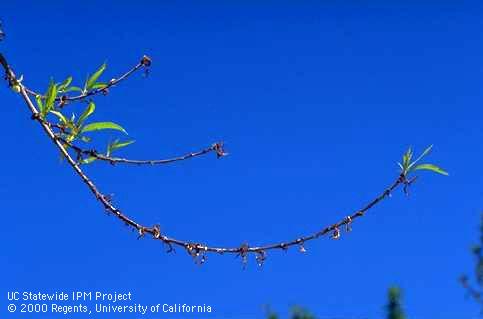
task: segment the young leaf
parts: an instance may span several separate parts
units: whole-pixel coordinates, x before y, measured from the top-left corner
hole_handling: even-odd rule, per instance
[[[65,93],[69,92],[74,91],[82,92],[83,91],[80,87],[74,86],[70,86],[72,87],[65,88],[63,92]]]
[[[66,89],[71,83],[73,79],[72,76],[69,76],[68,78],[61,83],[58,87],[58,91],[60,92],[64,92]]]
[[[83,123],[95,110],[95,104],[91,101],[86,108],[82,114],[79,118],[76,125],[80,127]]]
[[[92,89],[102,89],[108,86],[106,83],[99,82],[95,83],[92,87]]]
[[[125,142],[119,142],[119,140],[115,140],[111,145],[111,152],[117,149],[121,149],[119,148],[125,147],[135,142],[134,140],[130,140]]]
[[[401,174],[406,175],[409,171],[410,162],[412,157],[412,149],[410,148],[405,152],[407,153],[403,154],[402,162],[401,167],[402,165],[401,171],[402,169]]]
[[[409,148],[407,152],[404,154],[403,159],[403,163],[406,168],[409,167],[410,162],[413,154],[413,152],[411,148]]]
[[[439,167],[435,165],[431,164],[421,164],[414,167],[414,170],[427,170],[432,171],[446,176],[450,175],[448,173]]]
[[[92,131],[102,130],[109,129],[118,130],[124,132],[126,135],[127,133],[124,128],[117,124],[112,122],[94,122],[96,123],[91,123],[83,127],[81,131],[82,133]]]
[[[37,95],[35,96],[37,104],[39,108],[40,113],[42,113],[43,115],[44,104],[42,100],[42,97],[39,95]]]
[[[110,157],[112,150],[112,144],[110,143],[108,143],[106,153],[106,157]]]
[[[411,170],[412,167],[423,158],[430,152],[433,146],[434,145],[429,145],[431,146],[427,147],[421,155],[409,165],[408,170]]]
[[[53,110],[49,112],[51,113],[58,117],[59,119],[62,123],[62,124],[67,125],[68,125],[68,121],[69,122],[65,116],[61,113],[57,111],[56,111]]]
[[[54,105],[57,94],[57,86],[55,83],[51,82],[47,91],[45,98],[45,104],[43,110],[43,115],[45,115],[51,110],[54,108]]]
[[[67,137],[66,141],[70,143],[74,141],[77,137],[78,133],[77,132],[73,132]]]
[[[97,159],[96,157],[88,157],[87,159],[83,159],[82,162],[83,164],[87,164],[91,163]]]
[[[85,91],[89,91],[91,90],[98,79],[102,74],[105,70],[107,66],[105,62],[94,74],[92,74],[86,82],[85,87]]]

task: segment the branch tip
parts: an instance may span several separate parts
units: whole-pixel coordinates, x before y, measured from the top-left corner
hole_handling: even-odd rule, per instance
[[[152,61],[151,58],[146,55],[144,55],[139,63],[145,67],[147,67],[151,66]]]

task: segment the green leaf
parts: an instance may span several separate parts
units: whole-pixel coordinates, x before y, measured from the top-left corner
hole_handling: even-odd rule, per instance
[[[51,82],[45,96],[45,103],[43,111],[43,114],[46,115],[50,110],[54,108],[54,105],[57,94],[57,86],[55,83]]]
[[[108,143],[106,153],[106,157],[110,157],[112,150],[112,144],[110,143]]]
[[[108,84],[100,82],[95,83],[92,87],[92,89],[102,89],[108,86]]]
[[[105,62],[104,64],[100,65],[102,66],[93,74],[92,74],[86,82],[85,87],[85,91],[89,91],[91,90],[98,79],[102,74],[105,70],[107,66]]]
[[[414,167],[414,170],[427,170],[447,176],[449,175],[448,173],[439,167],[435,165],[431,164],[421,164]]]
[[[405,155],[404,154],[403,161],[404,159],[403,164],[406,166],[404,167],[408,167],[411,161],[413,153],[412,148],[409,148]]]
[[[95,110],[95,105],[93,102],[89,102],[88,106],[86,108],[79,118],[76,125],[80,127],[83,123]]]
[[[403,156],[402,161],[402,165],[401,163],[402,169],[401,174],[402,174],[406,175],[409,171],[410,162],[412,157],[412,150],[410,147]]]
[[[109,157],[110,157],[113,151],[120,148],[125,147],[135,142],[134,140],[127,141],[123,142],[120,142],[119,139],[117,139],[110,143],[108,143],[107,147],[106,156]]]
[[[58,87],[58,91],[60,92],[64,92],[66,88],[70,85],[73,79],[72,76],[69,76],[68,78],[61,83]]]
[[[44,114],[43,113],[44,106],[41,95],[37,95],[35,96],[37,104],[39,108],[40,113]]]
[[[109,129],[118,130],[123,132],[126,134],[128,133],[119,125],[115,123],[111,122],[94,122],[96,123],[91,123],[83,127],[81,131],[82,133],[92,131],[102,130]]]
[[[408,170],[409,170],[418,162],[428,154],[429,154],[432,149],[433,145],[430,145],[430,146],[426,148],[420,156],[409,165]]]
[[[78,133],[76,132],[72,132],[66,139],[66,141],[70,143],[74,141],[77,137]]]
[[[119,142],[118,139],[111,144],[111,152],[117,149],[119,149],[127,146],[135,142],[135,140],[131,140],[123,142]]]
[[[96,157],[88,157],[87,159],[83,159],[82,162],[83,164],[87,164],[91,163],[97,159]]]
[[[75,91],[82,92],[83,91],[80,87],[74,86],[72,86],[67,88],[63,91],[66,93],[68,92]]]
[[[61,113],[57,111],[56,111],[53,110],[49,112],[51,113],[58,117],[62,123],[62,124],[67,125],[68,125],[68,121],[69,122],[65,116]]]

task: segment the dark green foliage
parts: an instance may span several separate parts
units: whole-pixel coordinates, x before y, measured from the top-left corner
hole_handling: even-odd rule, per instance
[[[481,309],[481,313],[483,316],[483,251],[483,212],[480,216],[480,237],[479,244],[472,246],[472,254],[474,255],[475,261],[474,275],[475,277],[476,285],[473,285],[472,282],[468,276],[464,275],[460,278],[460,280],[468,295],[468,296],[473,298],[473,300],[480,304]]]
[[[298,306],[296,306],[292,308],[291,313],[291,319],[316,319],[314,318],[316,317],[306,310]]]
[[[474,246],[472,250],[476,260],[475,273],[476,280],[480,287],[483,286],[483,256],[482,252],[483,240],[483,214],[481,214],[480,219],[480,241],[479,245]]]
[[[401,303],[401,290],[397,287],[391,287],[388,292],[387,316],[387,319],[404,319],[406,318],[403,311]]]
[[[316,319],[316,317],[304,308],[298,306],[294,306],[291,310],[290,315],[290,319]],[[267,319],[279,319],[279,318],[278,314],[268,309],[267,314]]]

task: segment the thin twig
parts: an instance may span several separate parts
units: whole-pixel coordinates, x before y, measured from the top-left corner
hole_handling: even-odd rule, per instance
[[[179,161],[185,160],[204,155],[211,152],[215,152],[218,158],[228,155],[224,151],[223,146],[223,142],[219,142],[215,143],[208,147],[196,152],[187,153],[187,154],[171,158],[164,159],[148,160],[136,160],[124,158],[114,157],[107,156],[99,153],[95,150],[87,150],[73,144],[60,136],[56,134],[56,139],[60,140],[63,144],[67,146],[73,150],[79,155],[83,155],[95,158],[99,160],[108,162],[112,164],[122,163],[124,164],[147,165],[158,165],[167,164]],[[62,126],[60,126],[50,123],[49,124],[58,128]]]

